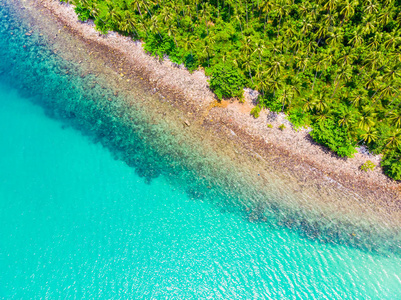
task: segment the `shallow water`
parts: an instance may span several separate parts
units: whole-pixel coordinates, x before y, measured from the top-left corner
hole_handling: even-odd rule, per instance
[[[389,251],[384,255],[334,243],[327,244],[318,239],[303,238],[299,231],[273,226],[274,222],[249,222],[231,199],[236,194],[228,189],[229,184],[201,177],[202,164],[212,157],[192,157],[191,149],[171,138],[169,124],[148,125],[153,122],[149,115],[138,112],[128,116],[111,91],[92,84],[94,76],[80,77],[78,67],[72,63],[60,60],[37,31],[26,37],[26,24],[16,22],[11,12],[3,6],[0,10],[2,26],[0,32],[0,247],[0,297],[5,299],[58,298],[110,298],[183,299],[198,298],[229,299],[272,298],[333,299],[396,299],[401,297],[401,257]],[[285,212],[273,210],[267,216],[271,219],[280,219]],[[128,119],[122,123],[116,116]]]
[[[304,239],[295,233],[285,229],[275,230],[262,223],[250,223],[238,214],[223,213],[216,206],[204,201],[192,199],[160,177],[148,184],[123,162],[114,159],[108,151],[99,144],[95,144],[75,130],[47,117],[41,108],[4,86],[0,86],[0,197],[1,201],[0,220],[0,296],[5,299],[60,298],[166,298],[187,299],[193,297],[200,299],[207,298],[233,299],[246,298],[291,298],[394,299],[401,295],[401,258],[394,256],[384,257],[341,246],[324,244]]]

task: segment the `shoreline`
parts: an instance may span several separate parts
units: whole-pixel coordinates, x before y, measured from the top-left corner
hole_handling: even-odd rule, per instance
[[[310,192],[315,199],[329,199],[333,188],[344,194],[342,199],[356,198],[348,203],[361,206],[360,216],[369,211],[378,211],[377,216],[382,215],[381,211],[391,215],[391,223],[398,226],[401,222],[401,200],[400,185],[389,179],[377,169],[373,172],[366,173],[359,170],[359,166],[368,159],[374,159],[363,154],[357,154],[354,159],[341,159],[322,147],[313,143],[309,138],[306,130],[297,132],[290,127],[281,132],[277,127],[281,123],[288,125],[281,114],[274,123],[275,128],[271,129],[267,128],[267,113],[263,110],[258,120],[248,114],[252,106],[252,100],[246,92],[245,104],[229,101],[217,102],[213,94],[208,88],[206,76],[200,70],[191,74],[187,71],[176,67],[168,61],[161,63],[155,58],[146,54],[139,43],[113,33],[104,36],[95,31],[91,24],[79,22],[71,6],[50,0],[34,1],[34,3],[53,16],[69,31],[78,38],[97,49],[95,55],[104,56],[108,64],[98,68],[109,68],[121,76],[120,81],[128,82],[135,77],[147,91],[169,101],[184,116],[181,121],[184,128],[200,127],[213,133],[215,137],[226,142],[227,146],[241,153],[231,159],[239,161],[245,156],[249,156],[259,164],[255,168],[268,172],[272,170],[282,173],[283,180],[292,184],[295,179],[299,187],[295,189],[296,193]],[[352,210],[353,206],[343,208],[344,204],[333,201],[326,204],[334,211],[340,207],[342,212]],[[309,207],[315,204],[312,199],[303,207]],[[297,201],[301,203],[305,199]]]
[[[380,156],[366,153],[360,147],[354,158],[340,158],[331,151],[313,141],[308,134],[309,130],[303,129],[297,131],[292,128],[290,122],[284,118],[284,114],[280,113],[276,120],[268,121],[270,113],[266,110],[262,110],[258,119],[254,119],[249,113],[256,97],[252,95],[253,90],[245,89],[245,103],[240,103],[235,99],[223,100],[220,104],[208,86],[207,78],[203,71],[198,70],[192,73],[183,68],[175,66],[167,59],[162,62],[146,53],[142,47],[142,43],[112,32],[104,36],[96,31],[92,22],[79,22],[70,5],[48,0],[43,0],[44,7],[48,9],[61,21],[83,37],[119,51],[135,64],[133,72],[139,73],[146,82],[156,91],[160,91],[163,96],[171,98],[181,109],[190,111],[198,114],[195,121],[201,123],[210,116],[220,117],[224,125],[233,130],[241,130],[243,135],[248,135],[248,140],[258,140],[258,145],[254,151],[264,153],[266,149],[277,148],[278,152],[285,152],[283,156],[292,157],[302,163],[317,169],[341,183],[352,180],[356,182],[364,181],[364,188],[368,184],[377,187],[384,188],[386,192],[393,190],[401,198],[401,184],[385,176],[380,166]],[[369,159],[376,164],[375,170],[366,172],[360,170],[360,166]],[[277,128],[280,124],[285,124],[287,128],[282,131]],[[273,124],[273,128],[268,128],[266,124]],[[181,99],[185,99],[187,103],[182,103]]]

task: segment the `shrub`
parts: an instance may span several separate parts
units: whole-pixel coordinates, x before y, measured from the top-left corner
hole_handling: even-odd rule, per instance
[[[399,155],[396,154],[398,153],[391,153],[390,155],[386,155],[383,159],[381,163],[381,165],[384,169],[384,173],[391,178],[395,180],[401,180],[401,163]]]
[[[278,128],[282,131],[286,128],[284,124],[281,124]]]
[[[391,165],[386,168],[385,169],[385,174],[391,178],[395,180],[401,180],[401,162],[399,161],[392,163]]]
[[[341,157],[352,157],[357,152],[355,148],[356,144],[351,138],[349,133],[346,127],[338,127],[335,120],[331,119],[326,119],[326,120],[313,124],[313,130],[310,134],[313,139],[320,144],[326,146],[336,153]]]
[[[90,10],[88,9],[83,8],[79,6],[76,6],[74,10],[77,15],[79,20],[84,22],[88,20],[90,17]]]
[[[197,69],[198,65],[198,61],[197,57],[191,54],[189,54],[185,57],[184,62],[185,66],[191,73],[195,70]]]
[[[250,113],[254,118],[258,118],[259,116],[260,110],[261,112],[261,107],[258,105],[256,106],[252,109]]]
[[[294,128],[300,128],[309,124],[309,116],[301,109],[303,108],[296,108],[298,109],[293,109],[289,111],[289,115],[288,117],[289,121],[293,124]]]
[[[272,124],[267,124],[268,129],[269,128],[273,128]]]
[[[191,67],[192,62],[190,57],[188,63],[186,57],[184,61],[182,58],[184,55],[183,49],[177,49],[175,44],[174,39],[169,36],[163,34],[159,35],[157,32],[153,34],[149,34],[145,39],[145,43],[144,47],[145,51],[150,52],[154,56],[158,56],[161,61],[163,59],[164,55],[168,55],[169,59],[173,62],[179,64],[183,63],[187,64]]]
[[[375,167],[375,164],[371,161],[369,160],[367,161],[363,164],[362,164],[360,168],[361,170],[366,172],[370,170],[373,171]]]
[[[103,22],[101,19],[97,18],[94,21],[95,25],[95,29],[99,31],[103,34],[107,34],[108,32],[108,31],[112,30],[112,27],[108,24]]]
[[[235,69],[231,66],[222,64],[218,64],[212,69],[210,83],[210,87],[214,92],[220,100],[224,97],[224,98],[237,97],[241,98],[243,94],[243,90],[245,82],[241,74],[238,69]]]
[[[282,109],[282,104],[280,100],[279,100],[270,93],[267,93],[263,96],[260,95],[258,99],[259,104],[264,108],[268,108],[271,111],[276,112],[280,112]]]

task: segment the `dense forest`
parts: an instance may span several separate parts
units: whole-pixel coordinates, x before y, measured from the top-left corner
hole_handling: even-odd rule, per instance
[[[211,1],[193,0],[70,0],[75,6],[75,10],[81,20],[93,19],[97,29],[103,33],[113,30],[145,41],[145,50],[162,59],[166,55],[174,62],[185,65],[190,71],[203,67],[210,78],[210,87],[219,98],[241,97],[245,86],[260,91],[257,105],[251,113],[256,117],[262,108],[285,112],[295,127],[308,126],[313,128],[311,135],[315,141],[328,147],[342,157],[352,157],[357,146],[365,145],[375,154],[383,153],[382,165],[386,174],[397,181],[401,179],[401,15],[401,0],[269,0],[215,0]]]

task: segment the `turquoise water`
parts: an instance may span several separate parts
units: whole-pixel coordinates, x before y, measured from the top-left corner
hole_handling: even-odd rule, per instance
[[[401,299],[401,257],[390,252],[385,255],[303,237],[296,231],[261,222],[252,222],[221,198],[228,193],[223,186],[207,182],[210,187],[209,197],[202,197],[202,190],[187,188],[189,180],[194,186],[203,180],[185,161],[185,151],[173,143],[166,128],[149,126],[146,116],[135,114],[126,118],[117,101],[108,102],[114,92],[98,87],[85,89],[94,80],[93,76],[81,77],[76,65],[59,59],[36,31],[29,37],[25,36],[25,24],[14,19],[12,12],[0,5],[0,130],[0,298],[9,299],[75,298],[118,299],[377,299]],[[152,143],[161,139],[164,143]]]
[[[68,298],[206,299],[296,298],[311,299],[395,299],[401,297],[401,259],[395,256],[385,257],[345,247],[312,242],[288,230],[273,230],[263,223],[250,223],[238,214],[223,213],[215,206],[203,201],[190,199],[186,194],[176,189],[160,177],[148,184],[123,162],[115,159],[101,144],[95,144],[75,130],[47,117],[40,107],[21,97],[15,91],[0,86],[0,270],[0,296],[5,299]]]

